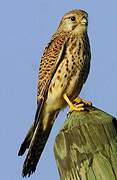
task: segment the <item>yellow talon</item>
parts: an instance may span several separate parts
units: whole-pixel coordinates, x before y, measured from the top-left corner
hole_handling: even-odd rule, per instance
[[[77,111],[84,111],[86,109],[82,106],[84,106],[84,104],[80,104],[76,106],[74,105],[71,107],[70,105],[70,112]]]
[[[80,98],[81,97],[77,97],[74,101],[75,102],[78,104],[80,103],[84,103],[84,105],[88,106],[92,106],[92,102],[90,102]]]
[[[85,106],[91,106],[92,104],[92,103],[82,99],[79,97],[78,97],[73,101],[77,104],[73,104],[69,99],[65,93],[63,96],[63,97],[68,104],[70,109],[70,112],[77,111],[84,111],[86,109]]]
[[[74,105],[69,99],[65,93],[63,96],[65,100],[68,104],[70,109],[70,112],[75,111],[82,111],[86,108],[82,107],[84,106],[84,103],[78,104],[79,105]]]

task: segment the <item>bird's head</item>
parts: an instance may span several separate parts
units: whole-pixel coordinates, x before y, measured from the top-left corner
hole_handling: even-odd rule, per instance
[[[77,34],[82,33],[87,31],[88,21],[88,15],[85,11],[81,10],[73,10],[69,12],[64,15],[61,21],[58,29],[63,31],[68,32],[72,31]]]

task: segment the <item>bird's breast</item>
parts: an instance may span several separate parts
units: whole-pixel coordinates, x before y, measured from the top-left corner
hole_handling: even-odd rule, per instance
[[[69,97],[69,98],[73,99],[77,96],[78,96],[80,92],[83,85],[83,79],[88,63],[86,62],[88,58],[87,57],[87,48],[83,41],[78,39],[71,39],[67,46],[66,54],[65,54],[64,58],[57,69],[50,84],[48,92],[47,101],[46,101],[49,105],[50,108],[59,109],[65,105],[65,102],[63,98],[63,94],[66,93]]]

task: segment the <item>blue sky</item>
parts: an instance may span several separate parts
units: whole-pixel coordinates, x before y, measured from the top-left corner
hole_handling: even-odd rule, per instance
[[[0,2],[0,117],[1,121],[0,130],[0,174],[0,179],[11,180],[22,180],[21,171],[24,159],[17,156],[18,149],[25,135],[33,120],[36,108],[36,100],[37,80],[38,66],[44,47],[49,40],[52,34],[56,29],[63,14],[68,11],[74,9],[83,9],[87,11],[89,15],[89,36],[91,43],[92,55],[91,72],[80,96],[93,102],[93,105],[115,116],[117,115],[117,79],[117,11],[117,1],[115,0],[110,1],[104,0],[90,1],[92,0],[63,0],[59,1],[49,0],[37,0],[33,1],[29,0],[22,0],[18,1],[14,0],[5,0]],[[54,158],[53,149],[54,140],[66,117],[66,109],[60,113],[60,114],[55,123],[45,149],[42,155],[35,174],[29,179],[34,180],[44,179],[53,180],[59,180],[59,176]]]

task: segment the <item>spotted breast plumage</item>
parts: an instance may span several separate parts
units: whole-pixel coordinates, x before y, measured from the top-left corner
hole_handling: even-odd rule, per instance
[[[44,51],[40,64],[38,80],[37,105],[37,109],[34,122],[23,142],[21,145],[18,155],[23,155],[27,148],[28,149],[28,153],[25,160],[23,167],[22,176],[30,176],[35,170],[40,157],[50,133],[53,124],[60,110],[67,105],[68,102],[71,111],[75,110],[78,111],[84,110],[85,104],[91,105],[90,103],[83,100],[79,97],[79,94],[82,88],[82,87],[86,80],[89,72],[91,55],[90,50],[90,46],[87,31],[88,19],[88,15],[85,11],[81,10],[72,10],[64,15],[61,21],[57,30],[51,39]]]

